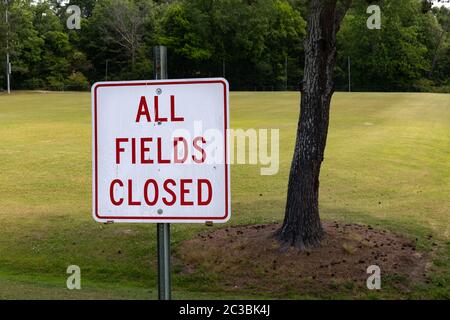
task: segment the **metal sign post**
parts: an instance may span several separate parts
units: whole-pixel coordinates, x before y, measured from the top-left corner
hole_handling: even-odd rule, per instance
[[[170,223],[157,223],[157,243],[158,265],[158,292],[159,300],[171,300],[171,264],[170,257],[171,253],[170,244]],[[163,79],[167,79],[167,48],[164,46],[155,46],[153,50],[154,68],[154,80]]]
[[[168,78],[167,67],[167,47],[163,46],[156,46],[153,48],[154,66],[154,78],[155,80],[166,79]]]
[[[157,223],[157,236],[158,258],[158,292],[159,300],[171,300],[171,266],[170,257],[171,253],[170,244],[170,223]]]

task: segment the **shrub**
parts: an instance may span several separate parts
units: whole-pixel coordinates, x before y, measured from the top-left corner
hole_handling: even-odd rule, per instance
[[[66,82],[66,90],[72,90],[79,91],[88,90],[89,88],[89,83],[86,77],[80,72],[73,72],[68,78]]]

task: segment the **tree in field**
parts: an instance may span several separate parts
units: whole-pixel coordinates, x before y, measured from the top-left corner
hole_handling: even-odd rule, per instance
[[[297,129],[297,135],[292,163],[289,177],[287,198],[284,221],[282,227],[277,231],[276,236],[284,246],[294,246],[301,249],[318,245],[323,236],[323,230],[320,222],[318,201],[319,197],[319,176],[325,148],[328,130],[330,105],[331,99],[334,92],[334,72],[337,54],[336,43],[337,34],[348,10],[354,1],[350,0],[309,0],[301,2],[307,5],[307,33],[304,46],[305,54],[305,66],[302,90],[300,116]],[[397,1],[386,1],[392,4],[388,7],[396,12],[387,12],[392,17],[385,38],[389,40],[395,39],[388,45],[398,49],[398,38],[389,35],[390,30],[394,30],[401,34],[403,41],[413,41],[414,45],[401,47],[402,59],[406,59],[403,51],[407,53],[408,60],[413,68],[400,69],[403,79],[417,79],[420,75],[420,71],[425,70],[423,54],[427,49],[419,41],[420,37],[416,25],[409,28],[400,23],[402,19],[411,19],[411,15],[422,3],[424,11],[429,10],[431,1],[425,0],[421,3],[411,0],[399,0]],[[390,63],[392,58],[385,58],[379,65]],[[352,40],[359,46],[362,36]],[[406,64],[400,64],[389,69],[397,70]],[[361,6],[364,2],[362,0],[357,2]],[[374,1],[365,1],[366,5]]]
[[[351,4],[352,0],[310,0],[308,4],[307,34],[305,41],[305,66],[301,102],[301,108],[293,159],[290,172],[284,222],[281,228],[277,231],[276,236],[284,245],[297,247],[301,249],[317,245],[323,237],[323,231],[320,220],[318,204],[319,192],[319,176],[325,148],[329,122],[330,103],[334,90],[333,76],[336,59],[336,36],[345,15]]]

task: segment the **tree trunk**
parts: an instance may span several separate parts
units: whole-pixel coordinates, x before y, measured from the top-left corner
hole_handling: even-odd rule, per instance
[[[294,246],[301,249],[318,245],[323,236],[323,231],[320,220],[318,203],[319,193],[319,176],[325,148],[329,121],[330,102],[334,91],[333,72],[336,60],[336,35],[341,21],[348,8],[347,6],[342,14],[337,8],[337,0],[310,0],[307,36],[305,40],[305,66],[301,100],[300,116],[298,124],[294,154],[290,172],[284,222],[282,228],[277,231],[276,236],[284,246]]]

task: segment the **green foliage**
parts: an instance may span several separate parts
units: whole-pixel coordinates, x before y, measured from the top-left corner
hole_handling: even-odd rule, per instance
[[[89,87],[89,83],[86,77],[80,72],[74,72],[68,77],[67,81],[67,85],[69,90],[87,90]]]
[[[301,40],[305,34],[305,22],[300,15],[287,1],[277,0],[262,0],[249,2],[241,0],[226,0],[218,1],[190,0],[176,2],[166,10],[161,21],[162,31],[159,41],[170,48],[171,55],[169,65],[177,65],[176,70],[170,72],[177,77],[196,76],[212,76],[225,75],[229,79],[233,86],[239,87],[268,85],[275,86],[285,83],[285,60],[297,61],[301,55]],[[291,67],[294,83],[298,83],[300,64],[294,62]]]
[[[402,90],[408,90],[414,82],[424,77],[431,63],[427,58],[428,49],[424,41],[427,37],[423,37],[424,19],[421,9],[420,3],[408,0],[384,0],[382,6],[382,30],[367,30],[366,25],[367,16],[365,12],[365,3],[359,3],[350,11],[344,21],[339,35],[341,67],[346,69],[347,57],[351,57],[352,63],[352,80],[355,88],[359,87],[363,90],[368,89],[374,84],[380,85],[383,91]]]
[[[155,25],[155,15],[158,11],[153,2],[149,0],[136,1],[108,0],[99,1],[92,12],[92,17],[82,22],[79,49],[85,53],[92,66],[88,73],[90,80],[96,81],[106,79],[106,61],[108,61],[108,80],[114,80],[151,78],[151,48],[153,44]]]
[[[308,5],[306,0],[186,0],[163,1],[143,0],[84,0],[64,2],[59,0],[48,0],[36,2],[29,0],[16,0],[8,5],[10,24],[4,22],[6,5],[2,0],[0,7],[0,57],[5,57],[7,33],[12,66],[12,84],[14,89],[61,89],[73,80],[73,75],[83,75],[88,83],[103,80],[124,80],[152,78],[152,47],[160,43],[169,47],[169,77],[176,78],[226,76],[234,90],[279,90],[297,88],[303,74],[304,60],[303,41],[305,37]],[[381,90],[386,91],[403,90],[434,91],[450,86],[450,10],[443,8],[430,8],[426,1],[406,0],[385,0],[376,2],[381,6],[382,30],[368,30],[366,26],[368,1],[354,0],[338,35],[338,63],[336,69],[336,89],[348,89],[347,58],[352,60],[352,85],[355,90]],[[81,30],[68,30],[66,24],[68,3],[79,5],[82,11]],[[5,72],[0,73],[0,83],[5,83]]]

